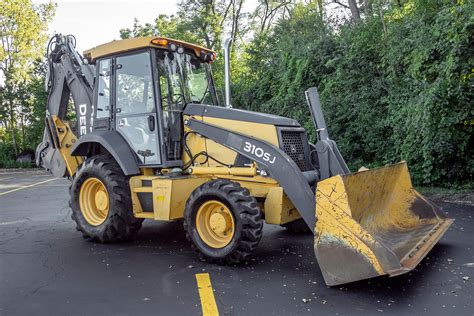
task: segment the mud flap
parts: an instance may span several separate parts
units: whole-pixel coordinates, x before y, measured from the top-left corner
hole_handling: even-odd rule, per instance
[[[318,183],[316,193],[316,200],[315,253],[325,281],[329,285],[336,285],[388,274],[393,276],[405,273],[413,269],[426,255],[446,231],[454,220],[443,218],[438,207],[418,193],[412,186],[406,163],[402,162],[391,166],[328,178]]]

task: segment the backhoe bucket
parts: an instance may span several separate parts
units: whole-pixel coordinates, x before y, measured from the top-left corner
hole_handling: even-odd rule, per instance
[[[384,275],[396,276],[410,271],[422,260],[455,220],[443,218],[438,207],[418,193],[412,186],[406,163],[402,162],[391,166],[344,175],[333,176],[318,183],[316,195],[316,230],[314,250],[326,283],[331,286]]]

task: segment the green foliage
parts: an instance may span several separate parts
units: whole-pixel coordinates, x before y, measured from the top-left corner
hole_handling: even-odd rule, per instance
[[[136,18],[132,28],[120,29],[120,35],[122,39],[140,36],[155,36],[157,35],[181,40],[200,45],[208,48],[220,50],[221,44],[221,38],[226,15],[226,8],[223,2],[213,0],[209,1],[195,0],[181,0],[178,5],[179,9],[177,15],[170,16],[161,14],[155,20],[154,25],[147,23],[142,26]]]
[[[385,10],[383,16],[367,17],[355,25],[351,22],[334,30],[323,20],[314,4],[295,6],[288,19],[281,19],[270,34],[261,34],[252,41],[243,55],[248,68],[238,78],[234,78],[234,102],[237,107],[289,116],[297,119],[309,130],[313,141],[315,136],[303,92],[314,84],[319,89],[329,130],[353,170],[363,165],[370,167],[407,159],[415,183],[446,186],[456,183],[472,182],[474,173],[473,124],[474,113],[472,87],[474,77],[472,49],[473,43],[473,2],[456,2],[444,0],[414,0],[405,2],[404,6]]]
[[[0,33],[2,44],[0,48],[0,142],[11,144],[13,156],[17,154],[22,150],[29,148],[35,148],[42,134],[41,130],[44,118],[45,93],[41,91],[44,74],[37,75],[42,62],[47,37],[46,32],[48,23],[54,15],[55,5],[51,3],[35,4],[30,0],[1,0],[0,5]]]
[[[173,15],[170,16],[166,15],[160,15],[155,19],[154,24],[147,23],[142,26],[136,18],[132,27],[133,28],[125,28],[120,30],[120,37],[124,39],[142,36],[160,36],[179,39],[185,41],[204,45],[203,40],[198,38],[195,34],[188,29],[188,26],[181,17]]]
[[[473,69],[474,59],[472,53],[474,21],[473,17],[474,7],[473,3],[468,1],[454,5],[452,1],[414,0],[414,9],[400,19],[388,25],[387,47],[384,59],[389,71],[387,75],[391,87],[395,88],[390,95],[389,112],[388,121],[395,127],[389,140],[394,149],[387,153],[388,158],[398,157],[408,160],[415,171],[415,180],[423,184],[471,181],[474,173],[473,125],[466,123],[474,119],[473,94]]]
[[[0,142],[0,168],[28,168],[32,167],[31,163],[25,162],[20,163],[16,161],[13,149],[13,145],[10,143],[6,143]]]
[[[0,69],[7,83],[10,82],[28,81],[30,77],[30,73],[34,67],[34,61],[38,58],[42,56],[43,46],[47,38],[44,32],[47,28],[47,24],[51,19],[54,14],[55,4],[49,3],[36,5],[30,0],[2,0],[0,3],[0,24],[2,44],[0,48],[0,57],[1,65]]]
[[[353,171],[362,165],[373,167],[404,160],[408,161],[416,185],[454,187],[472,187],[474,171],[474,110],[473,103],[474,57],[472,53],[474,28],[474,1],[450,0],[357,1],[365,6],[361,18],[348,21],[334,21],[324,15],[324,1],[272,3],[262,1],[252,14],[241,14],[242,1],[181,0],[176,15],[160,15],[153,24],[135,22],[133,26],[119,31],[122,38],[160,35],[199,44],[217,50],[219,58],[213,65],[217,86],[223,87],[223,59],[220,54],[224,34],[229,33],[235,41],[231,58],[234,107],[276,114],[295,118],[307,129],[314,143],[316,136],[303,92],[311,86],[318,86],[330,134],[336,140],[343,155]],[[34,148],[42,137],[45,97],[42,67],[33,63],[42,53],[46,24],[54,8],[50,5],[33,5],[30,0],[4,0],[0,6],[3,39],[10,39],[9,46],[3,45],[0,54],[5,82],[0,89],[0,167],[13,166],[16,148]]]

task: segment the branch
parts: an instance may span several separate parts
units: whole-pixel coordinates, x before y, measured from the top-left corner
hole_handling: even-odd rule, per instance
[[[223,23],[224,23],[226,19],[230,8],[233,3],[233,1],[230,1],[228,6],[227,6],[225,10],[221,21],[219,26],[220,26],[221,29],[223,25]]]
[[[350,8],[349,6],[344,4],[337,0],[332,0],[332,2],[337,4],[347,9],[351,9]]]

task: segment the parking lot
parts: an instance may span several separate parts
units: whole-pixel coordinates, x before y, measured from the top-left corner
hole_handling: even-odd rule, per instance
[[[218,266],[199,261],[186,240],[180,223],[146,222],[134,242],[102,245],[84,241],[70,218],[68,203],[68,179],[55,179],[45,172],[37,170],[0,172],[0,315],[65,315],[115,315],[174,314],[195,315],[202,313],[202,298],[199,294],[196,274],[208,273],[220,315],[280,315],[309,314],[328,315],[379,314],[474,315],[474,267],[474,206],[436,201],[447,215],[457,219],[447,233],[415,270],[408,274],[393,278],[383,277],[331,288],[325,285],[314,256],[312,235],[294,235],[279,227],[266,226],[259,246],[250,262],[236,266]]]

